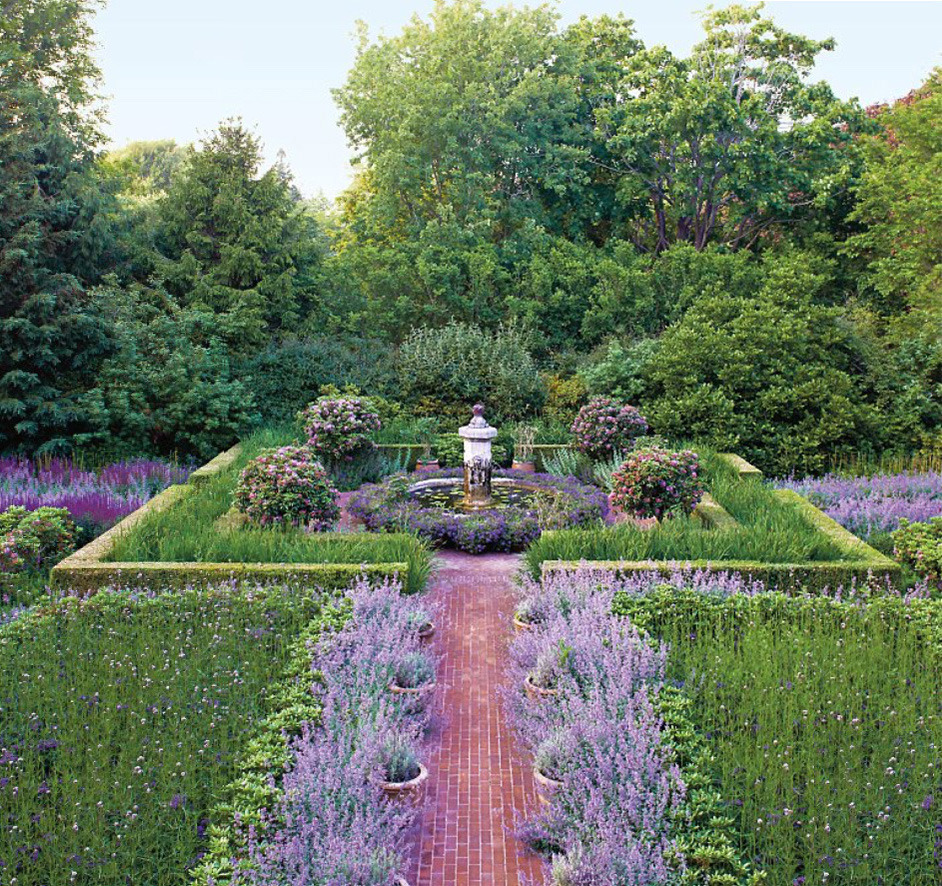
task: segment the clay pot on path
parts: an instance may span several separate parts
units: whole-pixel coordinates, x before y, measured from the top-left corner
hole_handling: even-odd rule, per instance
[[[535,766],[533,772],[534,780],[537,786],[537,792],[540,802],[546,805],[550,804],[553,796],[564,783],[559,780],[553,779],[545,775]]]
[[[382,782],[381,788],[390,799],[404,800],[416,797],[420,792],[429,775],[427,768],[420,762],[418,775],[408,781],[400,782]]]
[[[393,694],[408,696],[418,699],[433,691],[437,684],[434,682],[427,683],[417,687],[404,687],[400,686],[393,681],[388,687]]]
[[[437,458],[431,459],[433,458],[425,459],[421,458],[417,461],[416,468],[416,472],[431,472],[440,470],[439,460]]]
[[[532,676],[528,674],[525,679],[524,684],[525,692],[530,699],[535,701],[546,700],[557,697],[561,691],[557,688],[547,688],[539,686],[533,682]]]
[[[526,620],[515,614],[513,617],[514,630],[520,633],[534,630],[535,626],[532,622]]]
[[[418,637],[421,642],[426,643],[430,642],[435,633],[435,627],[433,622],[428,622],[418,630]]]
[[[531,461],[520,461],[514,460],[512,463],[512,470],[528,473],[535,473],[535,463]]]

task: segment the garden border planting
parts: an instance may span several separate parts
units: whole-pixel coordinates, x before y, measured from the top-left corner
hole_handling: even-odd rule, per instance
[[[544,560],[540,567],[543,574],[556,571],[576,571],[588,563],[595,569],[609,570],[620,576],[655,571],[667,577],[679,568],[714,572],[739,573],[751,580],[758,580],[780,588],[793,588],[803,584],[818,590],[825,587],[867,580],[875,576],[896,584],[901,579],[901,565],[870,546],[828,516],[793,490],[781,489],[771,491],[777,499],[798,509],[803,517],[818,531],[823,533],[847,558],[836,561],[778,563],[743,560]],[[763,473],[737,455],[725,453],[719,456],[737,470],[741,479],[760,479]],[[710,521],[713,515],[710,503],[706,503],[704,516]]]
[[[240,443],[217,456],[190,475],[187,483],[170,486],[100,536],[53,567],[49,584],[56,589],[68,589],[86,595],[105,587],[132,583],[143,588],[205,586],[235,580],[263,581],[267,582],[305,580],[329,590],[345,587],[361,575],[373,582],[399,577],[405,586],[408,582],[409,565],[404,562],[376,563],[313,563],[108,561],[119,536],[129,531],[150,515],[164,511],[180,502],[188,495],[222,472],[231,468],[243,451]],[[364,538],[366,534],[336,534],[333,538],[354,540]]]

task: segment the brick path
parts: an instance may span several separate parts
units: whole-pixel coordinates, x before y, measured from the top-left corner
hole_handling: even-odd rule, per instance
[[[506,651],[510,639],[513,598],[511,579],[520,562],[513,555],[470,555],[446,551],[439,556],[439,570],[433,578],[430,592],[440,604],[442,613],[434,641],[442,657],[436,728],[430,739],[430,778],[426,788],[428,804],[420,824],[409,883],[418,886],[520,886],[525,882],[542,883],[542,864],[514,837],[515,811],[531,808],[536,802],[528,756],[516,744],[504,720],[498,689],[505,679]]]

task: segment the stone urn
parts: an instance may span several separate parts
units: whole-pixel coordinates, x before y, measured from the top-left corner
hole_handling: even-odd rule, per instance
[[[463,507],[470,510],[486,508],[492,504],[492,441],[497,435],[497,429],[490,426],[484,418],[484,405],[479,403],[473,407],[473,416],[469,424],[460,428],[458,432],[464,443],[464,494]]]

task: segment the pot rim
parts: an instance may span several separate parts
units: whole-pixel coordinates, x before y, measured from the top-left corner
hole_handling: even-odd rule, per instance
[[[395,694],[418,695],[424,694],[430,692],[435,689],[438,682],[434,680],[417,687],[403,687],[399,685],[393,680],[388,685],[388,689]]]
[[[524,679],[525,687],[537,693],[542,696],[557,696],[560,692],[559,688],[549,688],[538,686],[532,679],[532,674],[528,673]]]
[[[385,781],[381,782],[382,789],[388,793],[405,793],[415,789],[425,782],[429,775],[428,769],[421,761],[419,764],[419,774],[413,778],[409,780],[401,782],[393,782]]]

